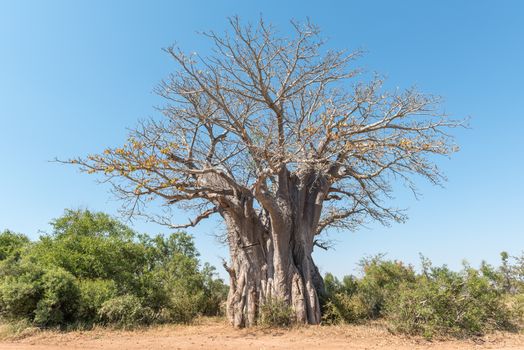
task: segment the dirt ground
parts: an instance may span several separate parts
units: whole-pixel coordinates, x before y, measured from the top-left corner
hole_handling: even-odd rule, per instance
[[[406,337],[392,335],[381,325],[361,326],[307,326],[290,329],[249,329],[237,330],[230,327],[225,322],[211,319],[202,319],[198,324],[186,326],[176,325],[162,326],[138,330],[129,331],[98,329],[87,331],[60,332],[54,331],[40,331],[23,337],[0,341],[0,350],[24,349],[32,350],[77,349],[136,350],[157,349],[313,349],[317,350],[326,349],[460,349],[524,349],[524,334],[497,333],[479,339],[469,340],[450,340],[430,342],[420,338]]]

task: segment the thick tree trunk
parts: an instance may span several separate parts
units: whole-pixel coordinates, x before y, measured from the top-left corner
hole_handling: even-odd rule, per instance
[[[321,320],[319,297],[324,291],[323,280],[312,258],[313,246],[323,204],[329,185],[326,176],[312,170],[300,172],[300,176],[291,174],[284,166],[280,172],[271,192],[267,190],[265,183],[261,182],[254,187],[254,192],[237,190],[215,174],[206,174],[199,178],[200,183],[230,190],[232,194],[217,197],[213,202],[219,210],[227,227],[230,256],[230,265],[223,264],[230,276],[230,288],[227,300],[227,316],[231,324],[236,327],[247,327],[255,325],[259,319],[261,306],[275,299],[282,301],[292,308],[295,322],[300,323],[319,324]],[[260,207],[255,209],[254,204],[256,200]]]
[[[293,308],[296,323],[302,323],[319,324],[320,320],[320,308],[318,295],[323,289],[323,282],[311,256],[313,245],[310,232],[306,230],[295,229],[292,220],[285,220],[289,223],[282,229],[278,229],[269,223],[268,219],[263,218],[248,209],[241,212],[226,212],[222,213],[227,226],[231,263],[226,268],[230,275],[230,288],[227,303],[227,316],[232,325],[236,327],[247,327],[255,325],[260,315],[260,308],[266,301],[276,298],[284,301]]]

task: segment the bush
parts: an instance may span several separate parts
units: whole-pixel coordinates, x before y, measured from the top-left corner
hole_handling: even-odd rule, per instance
[[[386,303],[386,317],[392,330],[396,332],[422,336],[429,338],[436,336],[453,336],[457,337],[478,336],[496,329],[511,329],[511,315],[503,300],[501,293],[496,287],[491,284],[488,278],[480,274],[478,270],[466,268],[461,273],[453,272],[445,268],[434,268],[429,276],[422,276],[414,283],[403,283]]]
[[[53,326],[66,324],[74,319],[78,306],[80,293],[74,276],[62,269],[58,268],[44,269],[31,264],[19,266],[17,275],[9,275],[0,280],[0,311],[2,316],[12,320],[24,318],[39,326]]]
[[[203,297],[202,313],[207,316],[221,316],[225,315],[225,302],[227,299],[229,289],[227,285],[224,284],[223,280],[217,277],[215,268],[207,263],[206,263],[202,269],[203,283],[204,299]]]
[[[29,239],[25,235],[14,233],[8,230],[3,231],[5,232],[0,233],[0,261],[20,254],[20,250],[25,246],[29,244]]]
[[[65,270],[58,268],[47,270],[42,276],[41,282],[43,291],[42,297],[37,303],[34,316],[34,324],[41,326],[48,326],[63,325],[73,321],[79,305],[80,292],[74,276]]]
[[[509,309],[511,314],[512,322],[516,327],[518,329],[524,329],[524,293],[520,293],[513,295],[506,295],[505,300],[505,305],[507,305]]]
[[[18,318],[24,318],[33,320],[35,311],[38,303],[42,296],[43,290],[40,280],[42,273],[40,270],[35,268],[34,270],[27,269],[21,270],[19,275],[9,275],[4,277],[0,282],[0,314],[5,318],[12,320]]]
[[[323,322],[328,324],[347,323],[358,323],[364,320],[377,318],[383,316],[385,303],[396,290],[401,283],[408,281],[415,281],[416,275],[412,267],[406,266],[400,262],[384,260],[382,254],[374,257],[364,259],[359,263],[363,273],[363,277],[359,279],[352,276],[345,276],[341,282],[331,274],[327,274],[325,278],[326,298],[323,302]]]
[[[370,258],[363,259],[360,264],[363,271],[364,275],[358,282],[357,294],[361,304],[364,309],[364,313],[367,318],[373,319],[383,316],[384,308],[386,302],[397,289],[400,284],[404,282],[411,282],[415,281],[415,272],[411,266],[405,266],[402,262],[396,261],[389,261],[383,260],[383,255]]]
[[[80,303],[77,315],[77,319],[87,323],[93,323],[98,321],[98,311],[106,301],[107,301],[117,296],[117,288],[116,283],[112,280],[103,280],[98,279],[94,280],[83,280],[79,281],[80,297]]]
[[[323,306],[322,322],[326,324],[355,323],[359,323],[366,319],[367,319],[368,307],[362,303],[362,301],[357,294],[350,295],[343,293],[337,293],[332,295]]]
[[[259,324],[264,326],[281,327],[286,327],[291,325],[294,321],[294,316],[293,309],[283,300],[276,298],[269,298],[260,306]]]
[[[170,308],[166,311],[169,316],[169,321],[180,323],[189,323],[197,316],[202,313],[204,301],[204,295],[202,291],[195,293],[193,293],[185,289],[179,289],[178,291],[174,291],[171,302]]]
[[[225,298],[223,281],[215,277],[214,269],[209,264],[201,268],[193,238],[184,232],[176,232],[166,236],[153,236],[140,235],[106,214],[80,210],[67,210],[64,216],[52,221],[53,232],[32,243],[25,236],[6,231],[0,234],[0,316],[13,321],[22,319],[41,327],[57,326],[68,327],[89,326],[97,322],[112,323],[124,327],[155,322],[189,322],[199,314],[217,315]]]
[[[98,312],[99,319],[106,324],[127,329],[135,327],[139,325],[146,325],[152,323],[155,318],[155,314],[151,308],[143,306],[141,301],[138,297],[131,295],[125,295],[113,298],[104,302]]]

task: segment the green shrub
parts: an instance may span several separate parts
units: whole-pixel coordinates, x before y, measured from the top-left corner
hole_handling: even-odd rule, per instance
[[[407,266],[397,261],[384,260],[382,254],[374,257],[363,259],[360,263],[363,275],[360,279],[350,276],[346,276],[340,281],[331,274],[326,274],[325,281],[326,296],[322,303],[323,315],[323,322],[327,324],[346,323],[359,323],[366,319],[374,319],[383,316],[385,303],[403,282],[412,282],[417,278],[412,266]]]
[[[26,236],[22,234],[18,234],[8,230],[3,231],[5,232],[0,233],[0,261],[20,254],[20,250],[25,246],[29,244],[29,240]]]
[[[510,311],[513,322],[519,330],[524,328],[524,293],[520,293],[513,295],[506,295],[505,303],[508,307]]]
[[[181,289],[174,292],[169,310],[165,310],[169,316],[169,321],[180,323],[189,323],[202,312],[204,300],[204,293],[201,291],[195,293],[185,289]]]
[[[98,321],[98,311],[106,301],[107,301],[117,296],[117,288],[116,283],[112,280],[99,280],[101,279],[91,280],[79,280],[80,297],[80,301],[77,315],[77,319],[87,323],[92,323]]]
[[[202,314],[208,316],[220,316],[225,315],[225,302],[227,298],[229,289],[227,285],[224,284],[223,280],[217,277],[216,270],[214,267],[207,263],[205,263],[201,273],[203,277],[203,286],[204,296],[202,306]]]
[[[106,214],[91,212],[87,210],[67,210],[63,216],[51,222],[54,231],[32,243],[24,236],[7,231],[0,233],[0,316],[13,321],[23,319],[39,327],[59,326],[63,328],[89,326],[98,322],[109,323],[125,327],[154,322],[189,322],[200,314],[215,315],[219,313],[226,295],[224,283],[215,276],[214,270],[209,264],[201,268],[193,238],[184,232],[176,232],[165,236],[159,235],[152,237],[140,235]]]
[[[74,276],[65,270],[58,268],[47,270],[42,276],[41,282],[43,290],[42,298],[37,303],[34,316],[34,324],[41,326],[46,326],[63,325],[73,321],[79,306],[80,291],[77,284]]]
[[[343,293],[337,293],[332,295],[323,306],[322,321],[325,324],[355,323],[359,323],[366,319],[368,314],[368,307],[362,303],[362,299],[356,294],[351,295]]]
[[[511,315],[506,305],[499,290],[491,284],[489,279],[481,274],[477,270],[466,268],[460,273],[454,272],[444,267],[442,268],[433,268],[430,276],[422,276],[415,282],[405,282],[399,286],[396,292],[386,301],[386,317],[393,331],[406,334],[421,335],[428,338],[436,336],[453,336],[457,337],[478,336],[495,329],[511,329]]]
[[[357,296],[360,300],[360,304],[364,309],[364,313],[366,317],[371,319],[383,316],[386,301],[397,289],[400,284],[404,282],[411,282],[415,281],[416,275],[412,267],[404,265],[403,262],[383,260],[382,254],[371,258],[363,259],[360,264],[364,275],[358,282]]]
[[[104,302],[98,312],[98,315],[101,321],[106,324],[122,328],[132,328],[141,325],[146,325],[152,323],[155,319],[155,315],[152,309],[148,307],[144,307],[140,299],[133,295],[125,295],[113,298]]]
[[[43,294],[43,290],[40,278],[42,273],[36,269],[33,271],[24,271],[19,275],[9,275],[4,277],[0,282],[0,313],[3,317],[11,320],[21,318],[33,319],[37,305]]]
[[[276,298],[269,298],[260,306],[259,324],[264,326],[281,327],[285,327],[289,326],[293,323],[295,318],[294,315],[293,310],[288,303],[283,300]]]

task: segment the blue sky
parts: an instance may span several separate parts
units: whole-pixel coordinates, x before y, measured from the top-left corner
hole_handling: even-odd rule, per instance
[[[444,111],[456,117],[471,117],[471,129],[455,131],[461,151],[450,159],[441,159],[438,163],[450,179],[443,189],[421,182],[420,191],[425,195],[417,201],[403,188],[397,192],[396,205],[408,208],[409,222],[388,227],[371,225],[356,232],[334,232],[329,236],[338,242],[334,251],[314,253],[321,270],[341,275],[354,272],[356,262],[365,255],[387,252],[388,256],[417,264],[419,251],[436,262],[458,268],[463,258],[476,265],[483,259],[496,264],[503,249],[515,255],[524,250],[523,198],[524,120],[522,105],[524,99],[524,2],[518,1],[144,1],[0,1],[0,230],[7,228],[38,238],[39,230],[49,231],[48,220],[60,215],[65,208],[86,208],[117,214],[119,203],[110,196],[108,186],[95,184],[94,177],[79,173],[75,168],[48,162],[55,157],[66,158],[95,152],[123,143],[127,132],[140,119],[155,115],[153,106],[161,102],[151,91],[175,66],[161,49],[176,42],[185,50],[206,53],[210,46],[195,32],[211,29],[219,31],[225,29],[227,16],[238,15],[244,20],[256,20],[261,14],[285,33],[290,30],[289,19],[310,19],[320,26],[333,48],[364,48],[368,53],[357,63],[369,72],[379,72],[388,76],[388,87],[408,87],[416,85],[420,90],[444,96]],[[227,252],[212,236],[218,225],[215,220],[191,230],[203,259],[219,266],[219,257],[227,257]],[[136,220],[134,228],[152,233],[166,232],[165,228]],[[180,221],[187,220],[187,213],[180,212]]]

